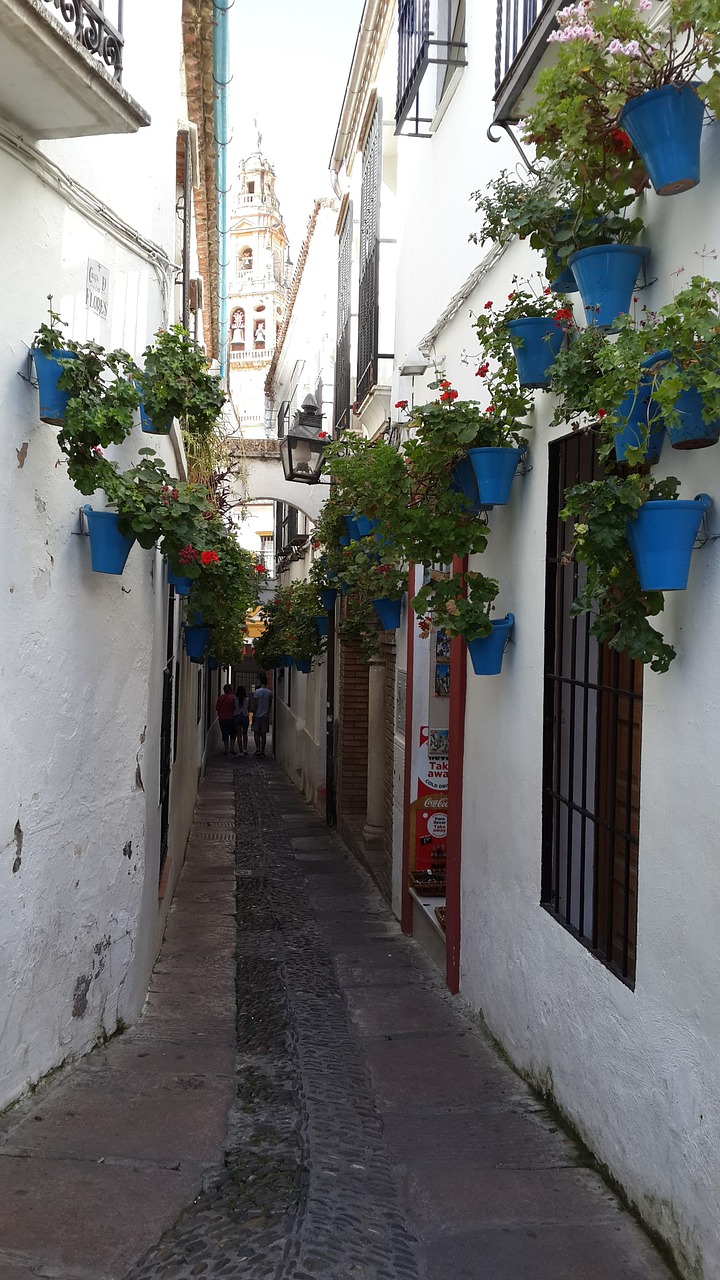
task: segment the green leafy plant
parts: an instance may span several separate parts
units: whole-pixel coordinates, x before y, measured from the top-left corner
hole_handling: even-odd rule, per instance
[[[75,345],[66,338],[63,329],[67,327],[67,323],[62,320],[60,314],[52,309],[53,295],[49,294],[47,298],[49,305],[48,314],[50,324],[42,323],[38,328],[33,339],[32,347],[50,358],[55,350],[64,349],[74,349]]]
[[[675,656],[675,650],[651,624],[649,618],[661,612],[664,606],[663,592],[641,590],[626,534],[627,521],[636,518],[639,508],[650,499],[672,499],[677,497],[678,483],[674,476],[662,481],[635,472],[624,477],[611,473],[599,479],[574,486],[566,492],[561,518],[573,522],[573,546],[566,558],[566,563],[576,560],[583,568],[577,578],[577,596],[571,607],[571,616],[588,613],[592,618],[590,630],[597,640],[650,666],[653,671],[666,672]]]
[[[129,354],[121,349],[108,352],[99,344],[90,341],[74,345],[75,358],[64,358],[59,361],[62,370],[57,386],[69,393],[70,398],[58,437],[59,443],[66,455],[70,477],[82,493],[91,494],[96,489],[95,474],[98,451],[112,444],[120,444],[132,431],[135,411],[139,403],[139,396],[133,382],[136,366]]]
[[[267,667],[276,665],[285,654],[299,660],[307,660],[319,656],[324,650],[325,642],[318,632],[313,618],[322,611],[316,589],[309,581],[297,581],[285,586],[278,586],[273,598],[261,607],[260,614],[265,629],[255,643],[255,655]]]
[[[525,120],[526,134],[540,156],[562,162],[571,180],[590,184],[601,180],[623,190],[634,183],[635,160],[628,137],[618,126],[618,114],[629,98],[666,85],[696,85],[704,68],[711,73],[704,83],[697,83],[697,91],[715,112],[720,108],[720,29],[715,0],[670,0],[667,23],[647,22],[659,8],[657,0],[618,0],[610,6],[595,5],[594,0],[582,0],[557,11],[558,29],[548,38],[558,46],[556,62],[539,73],[534,103]]]
[[[491,610],[499,589],[499,582],[476,571],[467,570],[464,575],[456,573],[448,576],[432,574],[414,598],[411,605],[419,616],[418,624],[422,635],[427,637],[433,627],[444,631],[451,636],[461,636],[467,641],[484,638],[492,632]]]
[[[209,372],[207,357],[199,345],[180,324],[158,332],[153,343],[143,352],[144,368],[137,376],[145,411],[159,431],[168,431],[174,418],[179,419],[187,433],[201,435],[211,432],[226,400],[218,378]]]

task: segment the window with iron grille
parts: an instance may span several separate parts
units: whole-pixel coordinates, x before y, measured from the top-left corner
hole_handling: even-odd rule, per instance
[[[556,26],[555,14],[564,0],[497,0],[495,76],[495,121],[515,121],[519,118],[518,101],[531,76],[547,49],[547,37]]]
[[[381,102],[378,101],[363,152],[360,222],[358,332],[357,400],[363,401],[377,381],[379,310],[379,216],[382,155]]]
[[[290,401],[281,402],[277,417],[277,426],[278,438],[282,438],[287,434],[290,406]]]
[[[573,540],[572,525],[558,520],[566,488],[598,477],[601,472],[592,435],[579,433],[550,445],[545,648],[542,904],[624,982],[634,985],[636,960],[640,768],[643,680],[643,666],[592,638],[588,614],[572,618],[569,610],[580,589],[583,567],[569,558]]]
[[[427,137],[437,109],[457,67],[466,65],[465,20],[467,0],[400,0],[398,7],[398,70],[395,120],[397,133],[418,137]],[[435,79],[427,74],[430,66],[439,67],[439,74]]]
[[[349,427],[351,403],[351,374],[350,357],[352,298],[351,284],[352,276],[353,210],[351,201],[347,207],[339,239],[338,275],[337,338],[335,362],[334,400],[333,413],[334,435],[339,436]]]

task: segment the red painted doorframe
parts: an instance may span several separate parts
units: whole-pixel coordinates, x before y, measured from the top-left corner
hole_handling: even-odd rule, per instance
[[[402,849],[401,929],[405,934],[412,934],[413,906],[409,888],[410,858],[410,804],[412,772],[413,716],[413,691],[415,615],[410,603],[414,595],[415,567],[412,563],[409,568],[408,587],[406,666],[406,694],[405,729],[403,818]]]
[[[467,653],[464,641],[459,636],[451,640],[448,763],[448,818],[446,906],[446,983],[452,994],[459,992],[461,925],[461,877],[465,714],[467,672]],[[453,557],[453,573],[464,574],[467,568],[467,558]]]

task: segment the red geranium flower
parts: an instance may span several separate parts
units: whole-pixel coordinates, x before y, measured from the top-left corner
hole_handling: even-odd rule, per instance
[[[613,149],[620,154],[627,153],[631,148],[632,144],[628,134],[623,130],[618,128],[611,131],[609,136],[613,144]]]
[[[489,370],[489,363],[490,362],[486,361],[479,366],[476,372],[475,376],[484,377],[486,376]]]
[[[394,408],[403,410],[408,407],[408,400],[401,400],[396,402]]]
[[[261,573],[266,573],[265,565],[258,563],[257,562],[253,567],[256,572]]]
[[[508,294],[508,300],[512,301],[515,295],[515,293],[514,291]]]
[[[487,301],[484,305],[484,309],[488,310],[488,309],[492,308],[493,304],[493,302],[491,301]]]
[[[200,554],[200,562],[203,566],[207,566],[213,563],[219,562],[219,556],[215,550],[210,550],[204,551]]]
[[[450,388],[452,384],[449,380],[445,379],[445,380],[440,381],[439,386],[444,389]]]
[[[492,405],[487,406],[486,411],[485,409],[486,414],[494,413],[495,412],[495,408],[494,404],[490,404]]]
[[[185,565],[193,563],[198,557],[198,552],[191,544],[187,544],[184,548],[181,549],[178,555],[178,558],[181,564]]]
[[[601,419],[607,416],[607,411],[602,408],[597,411],[597,417]]]
[[[554,316],[555,321],[558,322],[567,321],[572,319],[573,313],[570,308],[565,307],[557,310]]]

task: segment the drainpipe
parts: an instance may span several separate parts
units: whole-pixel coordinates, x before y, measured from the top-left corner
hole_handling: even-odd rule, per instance
[[[235,0],[225,0],[225,4],[214,0],[213,7],[214,32],[213,37],[214,119],[214,132],[216,148],[216,192],[218,263],[218,355],[221,383],[227,387],[228,368],[227,351],[228,344],[227,283],[228,261],[228,211],[227,151],[229,143],[229,128],[227,90],[230,80],[228,14]]]
[[[467,667],[467,653],[464,641],[459,636],[451,640],[451,658],[449,725],[447,871],[446,906],[446,983],[451,993],[457,994],[460,986],[461,906],[461,882],[465,718]],[[463,575],[463,591],[468,559],[454,556],[452,571]]]

